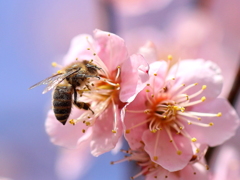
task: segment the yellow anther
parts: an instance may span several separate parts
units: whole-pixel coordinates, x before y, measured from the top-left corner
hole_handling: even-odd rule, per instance
[[[175,78],[172,78],[172,80],[175,80]]]
[[[201,118],[196,118],[200,121],[201,121]]]
[[[188,124],[191,125],[193,123],[190,121],[188,121]]]
[[[157,76],[157,73],[154,73],[154,76]]]
[[[220,112],[215,116],[220,117],[222,116],[222,113]]]
[[[191,138],[192,143],[193,142],[196,142],[198,140],[195,138]]]
[[[52,62],[52,66],[55,67],[57,66],[57,63],[56,62]]]
[[[58,74],[62,74],[64,72],[62,70],[58,70],[57,73]]]
[[[200,151],[200,149],[198,147],[196,150],[196,153],[199,153]]]
[[[181,107],[181,112],[184,112],[185,110],[185,108],[183,107]]]
[[[120,68],[120,66],[117,66],[117,68]]]
[[[157,132],[157,129],[154,129],[150,132],[155,133]]]
[[[195,175],[196,175],[196,172],[192,173]]]
[[[87,48],[87,50],[90,50],[90,48]]]
[[[198,83],[194,83],[194,85],[198,85]]]
[[[154,178],[157,178],[157,176],[154,176]]]
[[[110,36],[110,34],[107,35]]]
[[[74,59],[77,61],[78,61],[78,58]]]
[[[206,98],[204,95],[201,99],[202,103],[203,102],[207,99]]]
[[[166,178],[168,178],[167,174],[165,177]]]
[[[84,123],[87,125],[85,126],[88,126],[92,123],[89,122]]]
[[[186,99],[189,100],[189,96],[187,95],[186,94]]]
[[[168,55],[168,60],[172,60],[173,59],[172,55]]]
[[[117,133],[117,131],[116,130],[112,130],[112,133]]]
[[[158,160],[158,156],[154,156],[153,158],[156,162]]]
[[[119,87],[121,85],[118,83],[116,83],[116,86]]]
[[[208,87],[205,85],[204,85],[202,86],[202,90],[204,90]]]
[[[150,86],[150,84],[147,84],[147,86]]]
[[[180,131],[181,130],[185,129],[183,127],[179,127]]]
[[[82,133],[85,133],[87,131],[84,129],[82,129]]]
[[[150,111],[148,110],[144,110],[144,113],[148,114]]]
[[[146,92],[150,92],[150,90],[148,89],[146,89]]]
[[[178,150],[177,153],[179,155],[183,154],[182,153],[182,151]]]
[[[211,122],[210,121],[209,126],[213,126],[214,124],[215,123]]]
[[[129,134],[130,132],[130,130],[128,129],[124,131],[126,132],[124,133]]]
[[[170,142],[173,142],[173,140],[170,140]]]
[[[69,122],[70,124],[75,125],[76,123],[74,119],[70,119]]]
[[[163,117],[165,120],[167,116],[164,115]]]
[[[185,86],[185,84],[180,85],[183,86]]]

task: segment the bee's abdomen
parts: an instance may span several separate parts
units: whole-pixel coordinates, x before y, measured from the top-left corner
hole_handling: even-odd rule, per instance
[[[69,116],[71,112],[72,102],[72,86],[70,85],[58,85],[55,89],[53,93],[53,110],[58,121],[59,121],[64,125],[65,125]]]

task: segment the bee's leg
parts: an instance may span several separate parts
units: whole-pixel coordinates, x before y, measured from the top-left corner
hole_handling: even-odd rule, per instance
[[[77,103],[77,91],[75,87],[73,87],[74,93],[74,104]]]
[[[94,114],[93,110],[90,108],[90,103],[80,102],[74,102],[75,107],[76,106],[80,109],[89,110]]]
[[[79,108],[80,109],[89,110],[94,114],[93,110],[91,109],[90,108],[90,103],[80,102],[77,101],[77,92],[76,88],[73,88],[74,92],[74,100],[73,104]]]
[[[83,74],[79,74],[75,76],[78,78],[82,78],[95,77],[99,79],[100,79],[100,76],[90,75]]]
[[[88,84],[85,84],[85,85],[89,91],[90,90],[91,90]]]
[[[87,67],[95,68],[95,69],[99,70],[103,69],[96,66],[97,65],[86,64]]]

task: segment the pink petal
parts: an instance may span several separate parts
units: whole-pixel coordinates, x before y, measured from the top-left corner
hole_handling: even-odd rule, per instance
[[[190,85],[191,84],[198,83],[198,85],[186,91],[187,94],[190,95],[200,90],[202,86],[202,85],[206,85],[207,87],[201,94],[201,96],[196,98],[199,99],[203,96],[204,96],[208,99],[209,98],[216,98],[220,93],[222,89],[222,77],[220,68],[214,63],[210,61],[206,61],[202,59],[198,59],[194,60],[186,60],[180,61],[179,66],[180,67],[177,67],[178,65],[173,66],[170,71],[168,76],[169,80],[171,78],[176,78],[174,87],[178,87],[182,84]]]
[[[181,180],[208,180],[209,174],[208,176],[208,171],[207,171],[205,166],[200,163],[193,163],[195,164],[190,164],[186,166],[183,170],[180,171],[180,174]],[[196,174],[193,173],[196,172]]]
[[[72,150],[73,149],[60,149],[56,163],[56,172],[58,176],[59,180],[76,180],[83,176],[88,170],[89,169],[92,162],[93,158],[90,153],[89,148],[89,143],[86,142],[82,144],[80,148]]]
[[[154,62],[158,60],[157,48],[156,48],[155,44],[150,41],[148,41],[144,46],[140,47],[138,52],[146,59],[148,63],[150,63]]]
[[[99,118],[97,118],[95,123],[92,129],[91,152],[93,156],[98,156],[113,149],[115,147],[119,140],[122,135],[122,123],[120,119],[120,111],[119,109],[115,112],[111,104],[110,104],[108,108],[101,114]],[[112,131],[114,126],[114,116],[116,116],[117,120],[117,129],[118,127],[117,133],[113,133]]]
[[[218,148],[217,155],[214,160],[215,161],[213,169],[213,176],[212,180],[239,180],[240,178],[240,167],[239,154],[239,150],[231,146],[223,145],[225,146],[220,147],[220,151]]]
[[[93,42],[93,40],[91,36],[87,34],[80,34],[72,39],[68,53],[65,56],[63,61],[63,65],[67,65],[75,61],[77,57],[79,60],[83,60],[85,59],[90,60],[92,55],[91,51],[87,50],[88,47],[89,49],[89,45],[86,38],[88,37],[88,39],[92,44]]]
[[[123,62],[129,58],[126,46],[124,40],[118,36],[114,34],[96,29],[94,32],[95,38],[99,46],[97,51],[100,58],[108,68],[109,72],[115,71],[119,65],[121,65]]]
[[[222,113],[222,117],[202,117],[200,122],[208,124],[209,123],[213,121],[214,125],[210,127],[203,127],[195,125],[187,125],[185,126],[185,130],[192,136],[196,138],[197,138],[197,142],[207,144],[211,146],[215,146],[221,144],[230,138],[235,135],[236,130],[239,126],[239,119],[236,113],[236,112],[228,102],[224,99],[219,98],[214,100],[206,102],[207,103],[204,102],[197,106],[194,106],[192,110],[191,111],[197,112],[212,113],[216,113],[216,114],[220,112]]]
[[[178,148],[182,153],[181,155],[177,155],[177,151],[174,147],[172,142],[171,144],[169,137],[164,129],[154,133],[153,133],[148,130],[145,131],[143,135],[142,139],[145,145],[145,149],[148,153],[150,156],[152,160],[171,172],[180,170],[184,168],[189,162],[193,154],[191,145],[188,139],[180,135],[172,134],[174,140]],[[157,160],[153,157],[158,156]]]
[[[145,130],[148,129],[147,123],[144,123],[143,122],[147,120],[147,117],[144,111],[146,108],[145,103],[146,97],[142,94],[146,94],[144,90],[138,94],[134,101],[127,106],[126,107],[126,111],[124,119],[124,129],[126,130],[130,130],[130,133],[125,133],[125,137],[131,149],[135,149],[134,150],[139,148],[143,145],[142,144],[140,141],[142,140],[142,135]],[[141,111],[142,109],[142,113],[127,112],[130,111]],[[141,124],[142,122],[143,124],[139,126],[137,125],[140,124]],[[131,129],[132,127],[135,127],[136,125],[136,128]]]
[[[130,102],[134,99],[138,92],[142,90],[146,85],[146,81],[147,82],[149,78],[148,71],[149,67],[144,58],[140,55],[132,55],[129,59],[124,62],[121,68],[121,78],[122,82],[121,83],[120,96],[120,100],[123,102]]]
[[[85,124],[81,123],[78,123],[75,125],[74,126],[69,123],[66,123],[66,125],[63,125],[56,119],[54,114],[52,110],[51,109],[48,113],[48,115],[45,124],[46,130],[50,137],[51,142],[57,145],[64,146],[64,147],[73,148],[77,146],[78,141],[82,140],[83,141],[87,139],[88,139],[91,129],[88,129],[87,133],[83,134],[82,129],[86,129],[86,128]],[[69,119],[73,119],[79,117],[80,115],[80,110],[76,108],[73,108]]]

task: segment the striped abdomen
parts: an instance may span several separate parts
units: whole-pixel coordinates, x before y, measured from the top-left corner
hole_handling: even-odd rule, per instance
[[[72,95],[73,89],[71,85],[58,85],[55,89],[53,93],[53,110],[58,121],[59,121],[64,125],[65,125],[69,116],[71,112],[72,102]]]

